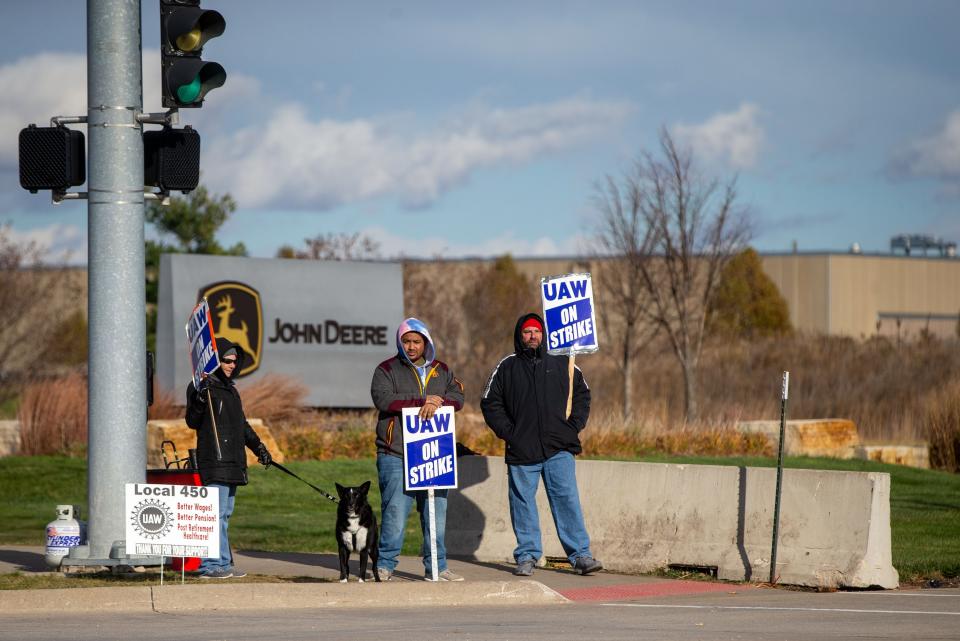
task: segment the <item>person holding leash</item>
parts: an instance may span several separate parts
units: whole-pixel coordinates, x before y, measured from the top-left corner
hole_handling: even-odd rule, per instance
[[[233,577],[244,577],[245,573],[235,568],[228,537],[228,523],[234,509],[236,488],[248,482],[245,447],[250,448],[257,456],[260,463],[267,466],[272,462],[272,456],[248,422],[243,410],[240,396],[233,380],[242,369],[246,354],[242,348],[228,340],[219,337],[217,341],[220,366],[213,374],[203,378],[198,390],[191,380],[187,390],[186,424],[197,432],[197,462],[202,484],[219,492],[220,555],[218,559],[202,559],[200,567],[200,577],[205,578],[227,579]]]
[[[426,580],[432,580],[428,502],[426,491],[404,492],[403,461],[402,413],[403,408],[419,408],[419,418],[430,419],[441,406],[450,406],[459,412],[464,402],[463,386],[447,365],[435,358],[435,347],[427,326],[417,318],[408,318],[401,323],[396,334],[397,354],[379,364],[375,370],[371,385],[372,401],[379,412],[376,429],[377,465],[381,504],[381,524],[378,567],[381,581],[389,581],[394,573],[402,546],[406,522],[414,501],[417,505],[424,539],[422,552]],[[447,499],[447,490],[435,490],[435,511],[438,576],[439,581],[462,581],[463,577],[448,569],[444,543]]]
[[[571,381],[568,375],[568,356],[547,355],[543,342],[544,323],[539,315],[531,313],[518,318],[514,335],[515,352],[502,359],[495,368],[481,395],[481,408],[485,421],[495,434],[506,442],[505,461],[508,466],[508,493],[511,521],[517,541],[514,556],[516,562],[515,575],[530,576],[543,552],[536,497],[539,481],[543,479],[560,542],[575,572],[583,576],[602,569],[602,564],[591,555],[589,537],[584,522],[576,481],[574,456],[582,451],[579,435],[586,425],[589,414],[591,393],[579,368],[574,369],[571,414],[566,417],[566,407]]]

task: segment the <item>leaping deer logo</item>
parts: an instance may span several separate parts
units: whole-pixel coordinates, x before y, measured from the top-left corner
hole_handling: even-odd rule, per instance
[[[217,314],[219,322],[217,327],[216,334],[238,345],[245,351],[247,355],[254,355],[257,353],[250,347],[248,327],[246,321],[241,320],[241,324],[239,328],[230,326],[230,317],[236,311],[233,305],[231,296],[228,294],[222,296],[216,304]]]
[[[246,356],[243,367],[236,376],[241,377],[254,373],[260,366],[263,341],[263,316],[259,292],[248,284],[236,281],[221,281],[204,285],[198,291],[197,300],[207,299],[213,319],[214,335],[231,341],[246,352]]]

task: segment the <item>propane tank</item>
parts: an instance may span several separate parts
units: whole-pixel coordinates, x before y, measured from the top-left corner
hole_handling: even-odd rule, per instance
[[[79,511],[72,505],[57,505],[57,518],[46,526],[46,539],[45,562],[52,568],[59,568],[64,557],[68,554],[70,549],[81,544],[83,535],[81,524],[74,518],[75,510],[79,517]]]

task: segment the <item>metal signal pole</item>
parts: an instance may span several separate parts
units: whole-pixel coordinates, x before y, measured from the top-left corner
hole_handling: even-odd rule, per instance
[[[146,366],[143,143],[139,117],[142,110],[141,27],[140,0],[87,0],[88,162],[89,410],[88,478],[89,522],[88,547],[77,549],[77,564],[122,565],[127,556],[121,543],[125,536],[125,483],[145,483]]]

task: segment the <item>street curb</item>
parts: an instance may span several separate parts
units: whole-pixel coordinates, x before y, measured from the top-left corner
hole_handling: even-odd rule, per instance
[[[530,580],[508,581],[422,582],[290,584],[262,583],[241,583],[229,585],[171,585],[147,587],[107,587],[0,591],[0,611],[5,613],[70,612],[156,612],[227,611],[290,608],[376,608],[478,605],[544,605],[569,603],[568,599],[542,583]]]

